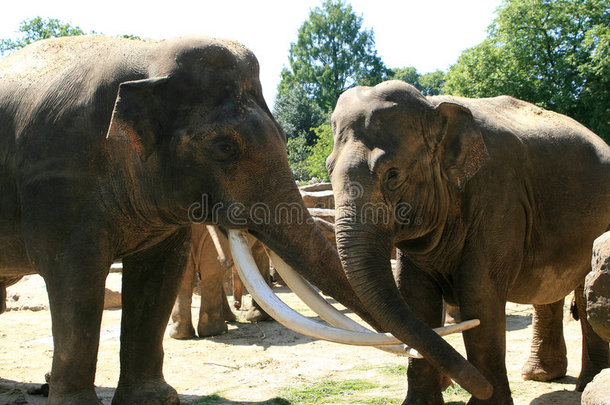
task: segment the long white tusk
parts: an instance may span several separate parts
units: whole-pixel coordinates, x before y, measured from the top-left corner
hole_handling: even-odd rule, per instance
[[[295,271],[274,253],[270,251],[271,258],[281,276],[291,289],[308,305],[325,320],[335,326],[350,330],[345,330],[321,325],[295,312],[279,299],[271,290],[261,276],[255,264],[248,247],[247,236],[241,231],[229,230],[229,239],[235,264],[242,280],[256,301],[274,318],[284,325],[302,334],[319,339],[353,345],[384,346],[384,350],[396,353],[405,354],[412,357],[421,357],[417,351],[404,345],[400,341],[390,334],[376,333],[366,328],[344,315],[329,304]],[[479,320],[475,319],[449,326],[433,329],[441,336],[466,330],[479,325]]]
[[[260,274],[255,264],[248,246],[247,237],[242,231],[229,230],[229,239],[234,261],[242,281],[254,299],[266,312],[283,325],[297,332],[317,339],[321,339],[344,344],[374,346],[401,344],[398,340],[390,334],[364,333],[344,330],[320,324],[297,313],[280,300],[271,290]]]
[[[299,274],[290,266],[283,261],[275,252],[268,250],[269,255],[273,263],[276,270],[290,289],[307,305],[324,320],[334,327],[365,333],[376,333],[363,326],[346,316],[330,304]],[[397,354],[406,355],[410,357],[421,358],[422,356],[415,350],[403,344],[397,345],[378,346],[382,350]]]
[[[323,319],[335,327],[366,333],[377,333],[363,326],[350,318],[346,316],[331,305],[322,297],[318,293],[305,279],[290,266],[283,261],[275,252],[269,250],[270,257],[276,269],[281,274],[282,278],[295,294],[301,298],[305,304],[306,304]],[[479,319],[475,319],[448,326],[432,329],[441,336],[459,332],[473,328],[480,324]],[[410,357],[421,358],[422,356],[414,349],[403,344],[393,346],[383,346],[379,348],[385,351],[389,351],[393,353],[405,354]]]

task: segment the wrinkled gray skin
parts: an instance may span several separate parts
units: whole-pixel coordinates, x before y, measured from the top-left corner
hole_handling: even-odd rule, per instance
[[[432,328],[441,325],[442,299],[460,307],[462,319],[480,318],[481,326],[463,333],[469,359],[493,385],[493,395],[487,399],[471,398],[469,404],[512,404],[505,364],[505,302],[532,303],[545,312],[541,321],[551,329],[563,296],[576,289],[582,291],[583,280],[590,268],[592,241],[610,226],[610,148],[597,136],[573,120],[507,96],[489,99],[469,99],[444,96],[425,98],[415,88],[403,82],[391,81],[372,87],[357,87],[342,94],[332,117],[334,149],[327,162],[335,195],[337,245],[349,282],[373,317],[392,334],[417,347],[418,339],[405,337],[404,329],[413,329],[413,314]],[[408,393],[404,404],[441,404],[441,372],[447,372],[447,360],[433,356],[418,348],[427,360],[411,360],[408,369]],[[581,390],[601,368],[608,367],[608,344],[601,340],[581,315],[583,334],[583,369],[577,386]],[[400,300],[390,268],[390,250],[394,245],[399,249],[397,282],[406,302]]]
[[[50,302],[54,348],[48,405],[99,404],[93,387],[104,295],[104,283],[113,259],[123,260],[123,302],[119,383],[112,404],[179,404],[176,391],[164,381],[162,340],[187,257],[191,220],[248,230],[324,291],[374,323],[350,289],[336,252],[309,218],[287,163],[284,134],[271,115],[263,99],[255,56],[239,43],[197,37],[156,42],[98,37],[73,37],[36,42],[0,62],[0,284],[23,275],[38,272],[45,278]],[[287,203],[304,216],[298,221],[286,214]],[[249,215],[253,206],[258,208],[256,221]],[[269,215],[261,219],[265,206]]]

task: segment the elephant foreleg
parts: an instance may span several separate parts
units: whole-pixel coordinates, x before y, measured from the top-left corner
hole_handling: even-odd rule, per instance
[[[530,355],[522,370],[522,376],[524,380],[547,381],[565,376],[567,369],[567,356],[566,347],[563,334],[563,315],[564,299],[551,304],[541,305],[534,305],[533,330],[533,334],[531,344]]]
[[[58,265],[53,269],[48,268],[43,270],[43,275],[47,288],[51,313],[54,348],[51,377],[49,383],[49,397],[47,403],[53,405],[99,404],[97,396],[94,390],[94,380],[103,308],[105,277],[108,271],[103,269],[110,266],[102,266],[93,274],[82,271],[82,267],[75,263],[68,261]]]
[[[110,240],[105,232],[105,219],[96,215],[94,210],[87,211],[88,207],[82,207],[86,223],[81,222],[67,210],[60,209],[68,206],[64,197],[67,193],[64,183],[53,182],[41,184],[24,198],[24,214],[23,219],[24,237],[30,258],[36,269],[45,280],[51,313],[54,349],[47,405],[96,405],[100,404],[94,388],[94,382],[104,298],[105,280],[112,262]],[[42,211],[39,207],[62,207],[57,209]]]
[[[177,290],[184,272],[190,244],[190,229],[187,228],[176,232],[158,245],[123,259],[123,309],[121,327],[121,350],[120,354],[121,368],[118,386],[113,399],[113,405],[144,403],[169,405],[180,403],[176,391],[165,382],[162,371],[163,361],[163,352],[162,343],[164,334],[176,296]]]
[[[434,327],[442,326],[442,307],[443,303],[441,291],[437,284],[423,272],[419,269],[403,254],[399,251],[395,276],[400,293],[416,316],[429,326]],[[415,405],[422,404],[439,405],[444,403],[442,395],[443,381],[441,373],[425,359],[416,359],[410,358],[407,370],[408,388],[407,397],[402,405]]]

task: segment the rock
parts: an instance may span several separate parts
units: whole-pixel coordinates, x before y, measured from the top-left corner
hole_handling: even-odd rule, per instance
[[[581,405],[610,405],[610,367],[601,371],[586,387],[581,398]]]
[[[119,308],[121,308],[122,302],[121,294],[122,293],[111,290],[108,288],[105,289],[104,304],[104,309]]]
[[[592,327],[599,336],[603,339],[610,342],[610,232],[607,232],[596,239],[593,245],[592,270],[586,277],[584,291],[587,308],[587,318]]]
[[[303,186],[299,187],[300,190],[308,192],[321,191],[328,190],[332,190],[332,186],[331,183],[325,182],[321,183],[316,183]]]

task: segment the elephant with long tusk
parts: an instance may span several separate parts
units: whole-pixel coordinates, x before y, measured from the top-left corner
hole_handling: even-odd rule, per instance
[[[288,165],[285,136],[263,100],[256,57],[238,42],[202,37],[187,37],[161,41],[85,36],[52,39],[36,42],[0,61],[0,287],[9,279],[37,272],[44,278],[49,296],[53,336],[53,357],[48,405],[99,405],[94,384],[106,276],[114,260],[123,259],[120,373],[112,404],[179,404],[179,396],[163,377],[163,338],[188,255],[191,222],[220,225],[229,230],[246,229],[304,277],[379,329],[384,329],[353,292],[336,251],[311,220]],[[422,322],[411,332],[419,336],[414,349],[446,365],[447,374],[478,396],[487,397],[491,387],[482,374]],[[405,334],[396,337],[405,342]]]

